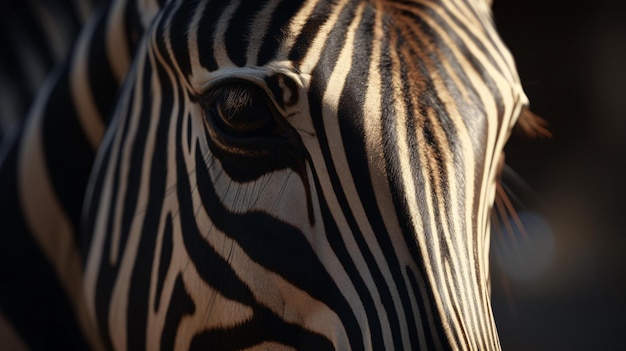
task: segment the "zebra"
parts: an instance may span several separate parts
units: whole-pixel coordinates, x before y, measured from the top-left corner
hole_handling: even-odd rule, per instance
[[[0,4],[0,45],[3,49],[0,56],[0,142],[23,118],[48,73],[52,70],[56,63],[62,61],[67,55],[71,45],[95,5],[93,0],[58,0],[50,1],[29,0],[18,2],[4,2]]]
[[[113,0],[101,3],[81,32],[68,58],[41,90],[21,131],[0,153],[0,209],[3,217],[1,323],[4,333],[32,348],[59,347],[82,349],[212,349],[497,350],[501,348],[490,302],[489,267],[489,214],[496,195],[496,181],[503,164],[503,147],[516,124],[528,132],[542,128],[530,110],[511,55],[496,33],[488,0],[270,0],[264,1],[182,0],[154,1]]]

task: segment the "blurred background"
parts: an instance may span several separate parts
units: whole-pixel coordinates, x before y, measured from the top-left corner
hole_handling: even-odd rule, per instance
[[[626,13],[622,1],[598,0],[591,2],[570,2],[551,0],[495,0],[493,8],[496,24],[503,39],[514,55],[522,81],[534,112],[548,120],[553,139],[537,140],[513,137],[507,148],[507,162],[537,194],[542,209],[533,213],[522,212],[522,218],[528,226],[528,236],[518,236],[513,244],[508,237],[495,237],[493,243],[493,294],[494,308],[504,350],[626,350],[622,342],[626,321],[626,230],[623,222],[626,218]]]

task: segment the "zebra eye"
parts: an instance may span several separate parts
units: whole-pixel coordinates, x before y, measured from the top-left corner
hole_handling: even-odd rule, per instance
[[[260,135],[271,133],[276,130],[277,126],[274,116],[275,115],[268,102],[265,93],[256,85],[249,83],[243,83],[237,82],[219,86],[210,91],[204,100],[205,113],[208,120],[216,125],[225,133],[235,136],[249,136]]]

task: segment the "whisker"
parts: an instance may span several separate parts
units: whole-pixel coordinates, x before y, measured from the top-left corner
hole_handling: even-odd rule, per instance
[[[286,191],[287,186],[291,178],[292,174],[293,173],[288,173],[287,177],[283,183],[272,208],[271,213],[276,213],[277,211],[278,206],[281,202],[281,200],[284,195]]]

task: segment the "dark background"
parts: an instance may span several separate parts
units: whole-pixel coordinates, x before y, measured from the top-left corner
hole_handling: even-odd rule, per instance
[[[507,148],[507,161],[537,194],[541,203],[540,220],[535,219],[526,238],[519,238],[515,248],[500,244],[508,239],[495,237],[493,243],[493,298],[496,317],[504,350],[622,350],[626,326],[626,231],[623,226],[626,210],[626,13],[623,2],[602,0],[579,2],[548,0],[495,0],[493,7],[496,24],[503,39],[514,55],[522,81],[533,111],[547,120],[554,137],[547,140],[530,140],[514,136]]]

